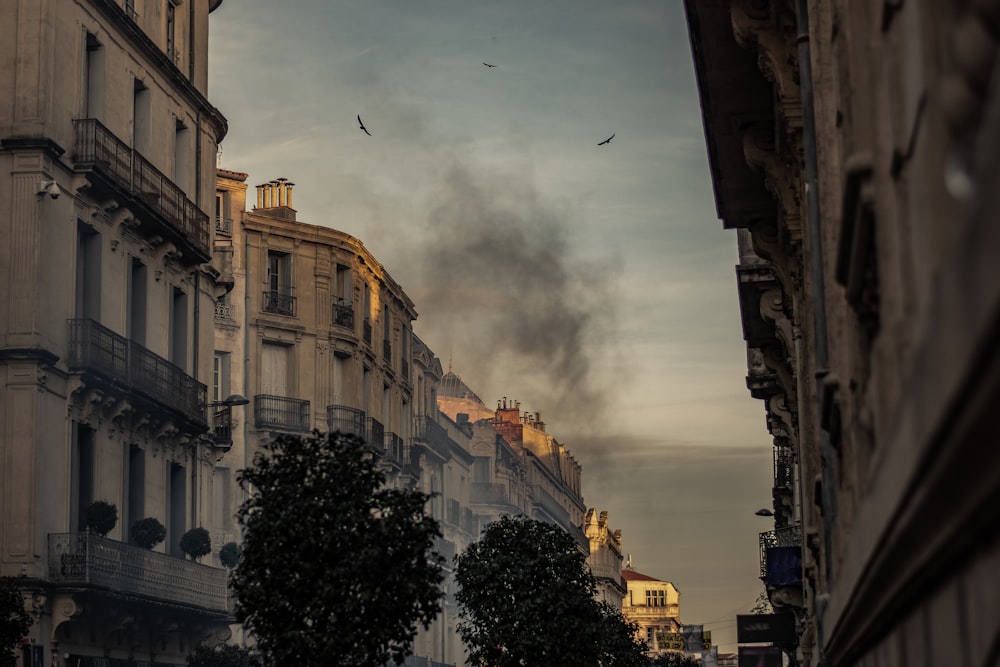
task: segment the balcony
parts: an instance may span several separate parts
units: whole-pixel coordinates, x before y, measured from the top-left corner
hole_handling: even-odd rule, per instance
[[[383,424],[374,418],[369,417],[367,420],[367,426],[365,439],[367,443],[377,447],[379,443],[384,443],[385,434]]]
[[[234,321],[235,317],[235,309],[233,304],[219,302],[215,302],[214,317],[215,321],[230,322]]]
[[[96,119],[81,119],[74,121],[75,132],[74,163],[77,170],[89,170],[96,176],[95,185],[104,188],[108,196],[122,199],[121,203],[133,209],[141,229],[146,227],[147,237],[159,236],[174,243],[186,260],[198,263],[210,261],[211,257],[209,218],[175,183],[152,165],[148,160],[117,137]]]
[[[69,352],[67,363],[70,370],[91,373],[110,383],[124,387],[161,406],[168,408],[198,426],[207,428],[206,415],[207,388],[180,368],[138,344],[89,319],[73,319],[69,322]]]
[[[470,499],[472,504],[499,505],[510,505],[507,486],[504,484],[481,482],[473,482],[471,486],[471,495]]]
[[[255,395],[254,400],[254,406],[255,424],[257,428],[301,432],[308,432],[310,428],[310,401],[271,395]]]
[[[338,304],[333,304],[333,325],[347,328],[353,330],[354,326],[354,312],[352,304]]]
[[[233,427],[232,412],[232,406],[226,405],[212,413],[212,431],[213,443],[218,447],[227,451],[232,445],[232,431]]]
[[[801,530],[799,525],[792,525],[759,534],[760,560],[760,577],[768,587],[801,586],[802,580]]]
[[[197,607],[221,615],[228,614],[227,574],[224,570],[189,561],[89,533],[66,533],[48,535],[48,558],[49,580],[56,584],[91,587],[168,603]]]
[[[405,446],[404,440],[395,433],[385,433],[384,438],[384,445],[383,456],[385,460],[399,466],[404,466],[406,457]]]
[[[338,405],[331,405],[327,407],[327,416],[328,428],[331,432],[338,431],[342,433],[355,435],[359,437],[366,437],[366,416],[364,411],[356,408]]]
[[[262,303],[262,311],[264,312],[282,315],[292,317],[296,317],[296,298],[290,294],[279,291],[268,290],[263,292]]]
[[[216,217],[215,228],[216,234],[228,237],[232,236],[233,219],[218,216]]]

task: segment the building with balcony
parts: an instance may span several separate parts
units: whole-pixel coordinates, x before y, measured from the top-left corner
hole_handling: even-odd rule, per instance
[[[16,577],[34,621],[28,640],[33,661],[87,665],[129,660],[177,666],[203,641],[218,642],[228,635],[229,612],[224,570],[186,560],[178,542],[187,529],[209,525],[214,488],[213,469],[218,450],[210,432],[207,383],[211,374],[212,313],[218,275],[209,269],[214,231],[209,216],[215,190],[214,155],[227,129],[225,117],[206,100],[209,15],[222,0],[120,2],[115,0],[58,0],[42,3],[16,0],[0,6],[0,21],[8,37],[1,40],[0,96],[9,102],[0,111],[0,272],[0,502],[0,575]],[[158,519],[166,528],[166,540],[151,551],[129,543],[129,526],[146,516]],[[106,537],[86,532],[85,509],[97,499],[116,505],[119,520]]]
[[[664,635],[675,636],[681,632],[680,609],[680,593],[671,582],[658,579],[632,569],[630,557],[625,568],[621,572],[621,577],[624,581],[627,589],[622,602],[622,613],[627,620],[637,624],[639,637],[647,642],[651,656],[673,650],[683,650],[683,646],[678,647]]]
[[[997,45],[1000,5],[994,1],[949,3],[934,0],[864,3],[775,0],[760,2],[686,0],[685,4],[718,216],[725,228],[738,230],[737,290],[748,353],[747,387],[763,404],[775,448],[774,529],[761,535],[761,575],[775,610],[795,613],[798,636],[795,665],[989,664],[997,659],[1000,609],[995,591],[1000,549],[1000,454],[993,444],[1000,379],[997,345],[1000,334],[1000,229],[997,222],[1000,127]]]

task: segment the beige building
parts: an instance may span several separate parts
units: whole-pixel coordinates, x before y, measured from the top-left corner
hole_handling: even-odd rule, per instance
[[[1000,123],[996,40],[1000,3],[929,1],[863,3],[775,0],[760,2],[687,0],[686,5],[717,209],[724,227],[739,230],[738,291],[748,354],[748,387],[763,403],[775,447],[774,530],[761,535],[761,575],[775,609],[793,612],[798,623],[797,661],[808,665],[994,665],[1000,633],[1000,598],[996,594],[1000,544],[1000,454],[994,444],[1000,377],[996,340],[1000,339],[1000,228],[997,224]]]
[[[663,637],[664,633],[672,634],[681,633],[680,608],[680,593],[671,582],[660,580],[631,569],[630,563],[620,572],[627,588],[622,604],[622,614],[628,621],[638,624],[638,636],[647,642],[650,654],[655,655],[679,648],[667,645]]]
[[[0,516],[0,575],[16,577],[33,619],[25,654],[38,665],[117,665],[132,660],[177,666],[200,643],[224,640],[228,621],[225,571],[185,559],[178,542],[187,530],[210,523],[216,448],[208,433],[207,386],[211,368],[211,316],[216,277],[204,267],[211,257],[213,231],[209,217],[214,193],[214,155],[226,131],[226,119],[206,100],[209,13],[222,1],[12,0],[1,4],[0,78],[0,224]],[[97,499],[116,505],[119,520],[106,537],[86,532],[86,508]],[[150,550],[129,543],[130,525],[143,518],[155,518],[164,525],[167,539]]]
[[[608,525],[608,513],[604,510],[598,515],[597,510],[592,508],[587,510],[583,526],[585,536],[589,542],[589,554],[586,562],[597,583],[597,601],[605,602],[617,609],[621,609],[626,592],[626,585],[622,573],[622,533],[620,529],[611,531]]]

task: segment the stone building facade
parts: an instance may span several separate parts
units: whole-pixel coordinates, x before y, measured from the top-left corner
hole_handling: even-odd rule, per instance
[[[628,588],[622,602],[622,613],[627,620],[637,624],[639,637],[647,642],[650,655],[657,655],[671,650],[663,639],[664,633],[676,634],[681,632],[680,609],[680,594],[676,587],[669,581],[660,580],[632,569],[630,562],[621,572],[621,577]]]
[[[206,100],[209,15],[222,1],[14,0],[0,4],[0,98],[5,100],[0,116],[0,340],[0,575],[15,577],[34,620],[22,658],[36,664],[181,664],[197,644],[224,640],[230,618],[224,570],[186,560],[178,542],[187,530],[209,524],[216,445],[208,435],[207,384],[211,367],[211,315],[217,276],[205,266],[211,257],[213,232],[209,218],[214,190],[214,155],[227,129],[225,117]],[[167,539],[150,550],[128,543],[131,524],[150,517],[163,523]],[[118,520],[106,537],[87,531],[86,509],[99,499],[116,506]]]
[[[1000,228],[996,223],[1000,117],[996,39],[1000,4],[992,0],[852,3],[811,0],[685,2],[717,207],[723,226],[737,230],[741,261],[736,271],[748,361],[748,388],[764,404],[775,456],[774,530],[761,535],[761,575],[775,609],[794,612],[798,633],[796,660],[809,665],[994,664],[1000,647],[1000,598],[995,594],[1000,555],[1000,456],[993,444],[1000,377],[996,340],[1000,337]]]
[[[608,512],[602,511],[599,515],[596,509],[589,508],[584,519],[583,530],[589,542],[589,554],[587,558],[587,564],[597,583],[596,600],[607,603],[616,609],[621,609],[626,592],[626,587],[622,572],[622,533],[620,529],[612,531],[608,525]]]

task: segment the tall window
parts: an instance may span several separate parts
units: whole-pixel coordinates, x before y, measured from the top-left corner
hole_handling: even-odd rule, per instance
[[[186,507],[187,485],[186,470],[181,464],[171,463],[169,469],[167,508],[169,514],[168,518],[167,535],[168,553],[180,557],[184,555],[179,545],[180,539],[186,530]]]
[[[188,319],[188,302],[187,293],[176,287],[172,287],[172,294],[171,325],[170,332],[170,344],[171,356],[170,361],[179,367],[186,370],[188,366],[187,361]]]
[[[137,20],[137,16],[135,8],[135,0],[124,0],[124,7],[126,14],[131,20],[135,21]]]
[[[85,97],[83,101],[81,110],[85,118],[99,118],[103,116],[105,78],[105,52],[96,35],[88,33],[86,37],[85,63],[83,73],[85,80],[82,90]]]
[[[128,469],[129,478],[128,483],[127,515],[123,518],[122,525],[127,526],[144,517],[145,491],[145,451],[132,444],[129,448]]]
[[[129,305],[127,321],[127,337],[140,344],[145,344],[146,322],[146,306],[147,268],[137,257],[131,257],[128,290],[128,299]]]
[[[292,295],[292,258],[290,254],[278,251],[267,251],[267,287],[264,298],[264,311],[283,315],[294,316],[295,301]]]
[[[223,400],[231,394],[230,389],[230,353],[224,352],[216,351],[213,358],[212,395],[212,400],[217,402]]]
[[[78,221],[77,234],[77,240],[75,306],[76,317],[100,320],[100,280],[101,258],[101,237],[92,227]]]
[[[141,80],[135,78],[133,90],[133,110],[132,147],[141,154],[149,156],[151,143],[152,123],[151,95],[150,91]]]
[[[72,528],[81,531],[86,529],[84,521],[83,510],[96,499],[94,495],[94,483],[96,436],[95,430],[85,424],[74,421],[71,464],[71,496],[70,519]]]
[[[173,182],[190,196],[191,192],[190,175],[192,161],[191,156],[191,133],[180,118],[175,120],[174,146],[173,175]]]
[[[473,481],[477,483],[489,483],[492,478],[491,459],[488,457],[477,457],[474,458],[473,469]]]

